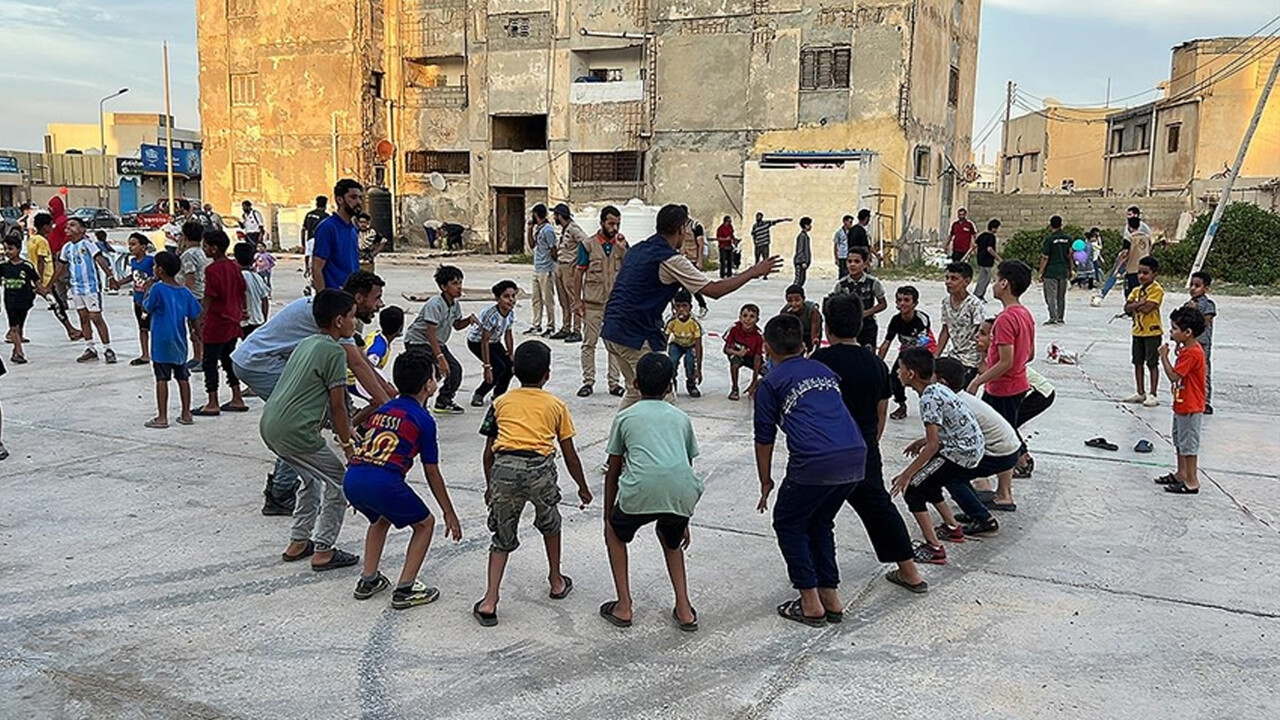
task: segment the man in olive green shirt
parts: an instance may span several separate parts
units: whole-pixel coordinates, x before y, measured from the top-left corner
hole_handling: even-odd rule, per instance
[[[1071,273],[1071,249],[1072,239],[1063,229],[1063,222],[1060,216],[1055,215],[1049,219],[1051,234],[1045,239],[1039,266],[1039,278],[1042,283],[1049,316],[1044,325],[1060,324],[1064,322],[1065,301]]]
[[[269,449],[299,473],[300,482],[294,512],[290,543],[281,556],[286,563],[312,557],[312,570],[321,571],[354,565],[360,558],[334,547],[342,525],[346,502],[342,487],[346,465],[327,446],[319,430],[327,414],[332,420],[333,429],[346,457],[350,458],[354,448],[346,406],[346,354],[337,340],[352,337],[355,319],[355,301],[353,296],[341,290],[325,289],[317,293],[312,303],[312,313],[321,332],[302,341],[292,353],[263,411],[260,421],[260,436]]]

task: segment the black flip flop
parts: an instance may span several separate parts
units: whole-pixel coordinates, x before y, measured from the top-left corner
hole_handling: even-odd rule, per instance
[[[192,416],[207,417],[218,417],[222,413],[215,411],[209,411],[202,407],[191,411]]]
[[[246,406],[233,406],[228,402],[220,406],[220,410],[226,412],[233,412],[237,413],[244,412],[248,412],[249,408]]]
[[[304,550],[297,554],[291,555],[286,552],[281,554],[282,560],[286,562],[295,562],[307,558],[314,554],[314,541],[308,540],[304,549]]]
[[[1198,494],[1200,490],[1197,488],[1189,488],[1186,484],[1179,480],[1176,484],[1170,484],[1165,486],[1163,491],[1173,494]]]
[[[359,555],[348,553],[339,549],[334,548],[329,561],[318,565],[312,562],[311,569],[316,572],[322,572],[352,566],[358,563],[360,559]]]
[[[472,615],[482,627],[492,627],[498,625],[498,617],[496,612],[490,613],[485,613],[479,610],[480,606],[483,601],[477,601],[473,607]]]
[[[828,623],[835,624],[840,624],[843,620],[843,611],[839,612],[825,611],[825,619]]]
[[[993,501],[996,495],[996,491],[984,490],[975,490],[975,493],[980,502],[986,503]]]
[[[897,585],[917,594],[923,594],[928,592],[928,583],[923,580],[921,582],[914,584],[909,583],[902,579],[899,569],[888,572],[884,578],[891,583]]]
[[[1146,454],[1153,453],[1154,447],[1150,441],[1145,439],[1141,439],[1134,445],[1134,451],[1140,453]]]
[[[777,611],[780,616],[786,619],[800,623],[810,627],[822,627],[826,626],[827,622],[826,616],[811,617],[803,614],[801,599],[797,598],[786,602],[777,607]]]
[[[1181,482],[1177,476],[1173,474],[1167,474],[1157,478],[1153,482],[1158,485],[1173,485]]]
[[[1014,512],[1018,509],[1016,503],[998,503],[993,501],[984,503],[985,506],[990,510],[1005,512]]]
[[[562,575],[564,585],[563,589],[559,593],[551,592],[549,594],[549,598],[558,600],[566,598],[569,595],[573,588],[573,582],[572,578],[566,575]]]
[[[672,617],[681,631],[688,632],[696,632],[698,629],[698,623],[696,610],[692,610],[693,618],[691,622],[686,623],[680,620],[674,608],[672,609]]]
[[[1111,443],[1102,437],[1096,437],[1084,442],[1085,446],[1112,451],[1118,451],[1119,447],[1113,443]]]
[[[619,618],[612,613],[613,609],[617,606],[618,601],[609,601],[602,604],[599,609],[600,616],[613,625],[620,628],[628,628],[632,626],[632,621]]]

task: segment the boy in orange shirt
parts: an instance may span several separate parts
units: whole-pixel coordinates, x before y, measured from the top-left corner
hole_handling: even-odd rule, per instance
[[[1166,492],[1177,494],[1199,494],[1198,455],[1201,421],[1206,403],[1206,363],[1204,351],[1197,338],[1205,329],[1205,318],[1198,309],[1183,306],[1173,311],[1170,316],[1171,326],[1170,337],[1178,346],[1176,363],[1170,363],[1170,346],[1163,343],[1158,350],[1162,365],[1173,387],[1173,418],[1172,435],[1177,457],[1177,473],[1156,479],[1155,483],[1163,485]]]

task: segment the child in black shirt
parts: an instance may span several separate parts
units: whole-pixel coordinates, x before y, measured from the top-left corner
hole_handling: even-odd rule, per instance
[[[6,260],[0,268],[0,276],[3,280],[5,308],[9,323],[8,338],[13,345],[11,360],[18,365],[27,363],[23,349],[25,320],[34,303],[36,286],[39,277],[35,267],[21,257],[21,239],[15,235],[4,238],[4,249]]]
[[[896,337],[899,347],[899,354],[910,347],[929,347],[934,344],[929,316],[917,310],[919,294],[915,287],[907,285],[898,288],[895,294],[895,300],[898,313],[891,318],[885,338],[879,348],[878,355],[883,360],[886,356],[892,342]],[[896,420],[907,418],[907,412],[905,388],[897,378],[898,363],[896,360],[889,374],[892,391],[897,406],[889,418]]]

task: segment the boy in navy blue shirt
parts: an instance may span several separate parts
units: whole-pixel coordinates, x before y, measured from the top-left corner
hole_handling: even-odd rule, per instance
[[[762,491],[757,510],[764,513],[774,484],[771,477],[771,463],[778,426],[787,434],[788,465],[774,509],[773,525],[792,585],[801,596],[777,607],[780,616],[814,627],[841,621],[843,608],[836,591],[840,576],[835,560],[834,519],[857,482],[865,476],[866,445],[842,399],[838,378],[827,366],[804,357],[803,332],[799,319],[785,314],[771,319],[764,330],[766,349],[774,368],[757,386],[754,423],[756,463]]]
[[[147,428],[162,429],[168,427],[168,384],[171,379],[177,379],[181,400],[181,411],[178,422],[185,425],[193,424],[189,379],[190,371],[187,365],[187,323],[199,317],[202,311],[201,303],[189,289],[177,283],[175,278],[181,269],[181,262],[177,255],[166,251],[155,254],[154,270],[159,282],[152,285],[143,298],[142,309],[150,318],[150,355],[156,381],[157,416],[144,424]]]
[[[435,390],[430,357],[423,353],[409,352],[399,356],[393,367],[393,381],[400,395],[380,407],[366,422],[364,439],[354,453],[345,475],[343,489],[348,502],[371,521],[366,537],[363,574],[354,591],[356,600],[364,600],[389,587],[391,582],[378,570],[388,530],[393,525],[398,529],[410,526],[412,530],[403,570],[392,596],[391,607],[402,610],[438,599],[439,591],[416,580],[429,547],[435,524],[434,518],[419,496],[408,486],[406,476],[416,456],[420,457],[427,483],[442,511],[447,535],[456,541],[461,539],[461,529],[438,465],[438,450],[435,424],[423,404]]]

